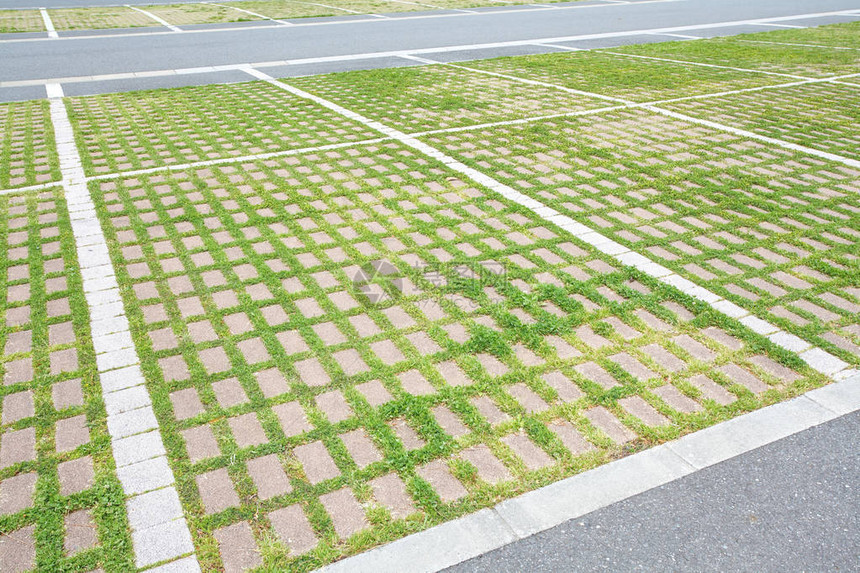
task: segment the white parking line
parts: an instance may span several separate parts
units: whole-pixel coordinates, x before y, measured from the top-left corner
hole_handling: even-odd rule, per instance
[[[210,2],[202,2],[205,4],[226,8],[241,12],[249,15],[254,17],[273,22],[287,26],[292,26],[296,24],[276,19],[254,12],[245,9],[232,6],[228,4],[221,4]]]
[[[194,546],[174,486],[175,478],[169,466],[138,355],[135,348],[105,236],[99,222],[95,206],[87,186],[83,165],[75,142],[74,131],[65,106],[61,84],[47,86],[51,116],[71,227],[76,245],[84,293],[89,309],[92,342],[107,415],[107,424],[119,480],[123,487],[137,566],[144,567],[194,553]],[[133,509],[142,505],[147,506],[146,516]],[[184,570],[193,572],[197,559]]]
[[[763,23],[757,23],[753,25],[782,28],[799,29],[803,29],[806,27],[804,26],[791,25],[785,24]]]
[[[325,4],[313,2],[304,1],[300,0],[290,0],[291,2],[300,4],[311,5],[325,8],[337,11],[345,12],[351,14],[360,15],[364,15],[369,16],[375,18],[383,18],[387,19],[388,17],[380,14],[363,12],[340,7],[337,7]]]
[[[664,115],[688,122],[697,124],[762,142],[847,165],[854,168],[860,168],[860,161],[831,153],[758,134],[750,131],[671,111],[658,107],[654,104],[640,103],[618,97],[589,92],[547,82],[538,81],[500,73],[449,63],[435,62],[437,64],[503,78],[526,84],[552,88],[569,93],[616,102],[632,107],[640,107]],[[414,59],[428,63],[435,63],[430,59],[413,57]]]
[[[764,70],[752,69],[729,66],[700,62],[682,60],[667,58],[634,54],[630,54],[622,52],[614,52],[610,50],[599,50],[592,50],[599,53],[609,54],[617,56],[664,62],[691,66],[704,67],[750,73],[783,77],[801,80],[811,79],[805,76],[801,76],[794,74],[772,72]]]
[[[51,18],[49,14],[45,8],[40,8],[39,10],[42,18],[49,38],[57,38],[59,37]]]
[[[181,28],[169,23],[168,22],[152,13],[137,7],[130,5],[126,5],[126,7],[141,13],[145,15],[154,21],[166,27],[174,32],[184,32]]]
[[[695,40],[704,39],[700,36],[696,36],[684,34],[662,33],[663,34],[657,33],[653,33],[649,35],[652,35],[674,37],[687,40]]]
[[[480,12],[474,10],[453,8],[448,8],[436,5],[426,3],[406,1],[407,0],[389,0],[387,1],[399,4],[409,5],[420,6],[436,10],[449,10],[457,12],[468,13],[476,14]]]
[[[524,207],[626,266],[632,267],[706,304],[718,312],[741,323],[754,332],[766,337],[775,345],[795,353],[813,369],[830,377],[845,376],[854,373],[844,361],[757,317],[748,311],[677,274],[665,267],[532,198],[453,158],[414,137],[320,97],[278,80],[249,66],[243,70],[254,77],[265,81],[298,97],[306,99],[375,130],[441,163],[475,182]],[[505,77],[531,85],[549,86],[564,91],[629,104],[634,102],[600,94],[593,94],[553,84],[487,72],[489,75]],[[642,106],[649,110],[693,123],[705,122],[652,106]],[[723,130],[740,131],[729,128],[722,126]],[[457,68],[462,66],[441,64]]]
[[[780,45],[802,47],[831,49],[838,50],[850,50],[855,51],[860,50],[860,48],[825,45],[816,44],[798,43],[778,42],[758,40],[738,39],[736,41],[747,43],[766,44]]]

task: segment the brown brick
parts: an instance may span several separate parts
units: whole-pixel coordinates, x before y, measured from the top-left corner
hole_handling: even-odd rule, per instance
[[[268,442],[265,432],[257,417],[256,413],[252,412],[231,418],[227,420],[238,446],[241,448],[259,445]]]
[[[229,378],[212,383],[212,387],[219,405],[224,408],[229,408],[236,405],[248,402],[248,398],[241,384],[237,378]]]
[[[345,488],[320,496],[319,499],[332,519],[335,531],[340,538],[345,539],[369,526],[362,508],[355,498],[351,490]]]
[[[521,458],[523,462],[529,470],[535,470],[543,468],[553,464],[554,462],[552,458],[536,445],[526,436],[518,434],[514,434],[501,438],[501,441],[511,448],[517,456]]]
[[[349,453],[359,468],[363,468],[377,461],[381,461],[383,457],[370,438],[363,429],[358,429],[339,435]]]
[[[91,510],[85,509],[81,509],[65,516],[64,520],[65,532],[64,548],[67,555],[73,555],[81,551],[94,547],[97,543],[97,527],[92,516]]]
[[[666,426],[670,425],[669,420],[655,409],[642,398],[639,396],[630,396],[618,400],[618,404],[627,412],[633,416],[640,419],[644,423],[649,426]]]
[[[56,424],[55,429],[55,438],[56,448],[58,452],[65,452],[70,451],[90,441],[90,436],[85,414],[68,418],[59,420]]]
[[[58,473],[60,485],[60,494],[66,496],[88,489],[94,484],[94,472],[93,461],[90,456],[86,456],[58,464]]]
[[[220,449],[209,425],[205,424],[203,425],[194,427],[183,430],[180,433],[185,441],[190,461],[193,463],[201,460],[220,455]]]
[[[372,480],[369,483],[373,491],[373,496],[375,500],[389,511],[394,519],[402,518],[412,514],[416,511],[415,507],[401,479],[396,474],[391,473]]]
[[[312,428],[307,419],[304,410],[298,402],[294,401],[273,406],[272,410],[278,418],[282,429],[287,437],[291,437],[302,433],[311,430]]]
[[[216,530],[213,534],[218,544],[225,573],[238,573],[258,567],[263,563],[250,526],[245,520]]]
[[[290,556],[301,555],[314,548],[318,542],[310,523],[299,505],[292,505],[269,513],[268,517],[278,538],[290,548]]]
[[[293,451],[295,456],[303,466],[305,474],[310,482],[315,485],[323,481],[339,476],[340,472],[331,456],[325,446],[321,441],[317,441],[308,444],[296,447]]]
[[[259,498],[265,500],[275,496],[286,494],[292,492],[292,487],[289,480],[277,455],[273,454],[272,454],[248,460],[247,465],[249,474],[257,488]]]
[[[583,413],[590,423],[609,437],[613,441],[620,444],[628,442],[636,437],[636,434],[627,428],[608,410],[602,406],[598,406],[587,410]]]
[[[184,420],[195,416],[205,411],[203,406],[199,399],[196,388],[188,388],[182,390],[176,391],[170,394],[170,399],[173,406],[174,415],[177,420]]]
[[[2,424],[10,424],[18,421],[22,419],[29,418],[35,415],[34,398],[32,390],[25,391],[6,395],[2,401]]]
[[[554,433],[568,450],[575,456],[597,450],[596,448],[582,436],[576,428],[569,422],[565,420],[557,420],[548,425],[549,429]]]
[[[435,460],[416,469],[416,473],[424,480],[430,484],[439,496],[443,502],[448,503],[464,497],[468,493],[464,486],[451,474],[446,463],[441,460]]]
[[[3,564],[3,572],[16,573],[22,573],[30,570],[35,567],[35,547],[34,532],[35,526],[31,525],[11,532],[0,537],[0,564]]]
[[[494,485],[501,482],[513,479],[513,477],[509,470],[493,455],[488,446],[480,444],[475,446],[465,449],[460,453],[460,457],[475,467],[479,477],[482,481]]]
[[[211,514],[220,512],[231,507],[238,506],[240,502],[226,468],[220,468],[196,476],[195,479],[206,514]]]
[[[536,393],[523,383],[516,383],[507,388],[508,393],[517,400],[527,413],[539,413],[548,409],[549,405]]]
[[[35,472],[12,476],[0,481],[0,516],[14,514],[33,505],[33,496],[38,476]]]
[[[671,385],[667,384],[650,390],[663,400],[668,405],[675,410],[684,413],[694,413],[702,410],[702,407],[695,401],[681,393],[678,389]]]

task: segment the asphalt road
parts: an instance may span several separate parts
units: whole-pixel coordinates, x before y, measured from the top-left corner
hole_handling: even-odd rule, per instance
[[[860,427],[860,411],[786,438],[486,554],[446,570],[450,573],[489,573],[531,571],[551,572],[594,571],[845,571],[860,570]]]
[[[682,26],[696,26],[753,19],[860,9],[860,0],[670,0],[657,2],[633,2],[629,4],[577,3],[562,9],[509,9],[485,11],[479,14],[460,13],[419,17],[322,21],[293,26],[243,26],[227,29],[116,35],[46,39],[11,39],[7,34],[0,44],[0,82],[30,79],[93,75],[326,57],[340,57],[377,52],[434,48],[604,34],[628,34],[634,31]]]

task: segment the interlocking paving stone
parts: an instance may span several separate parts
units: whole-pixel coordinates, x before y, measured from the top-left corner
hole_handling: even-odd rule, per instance
[[[300,555],[316,547],[318,540],[307,518],[299,505],[292,505],[273,511],[267,515],[277,536],[289,549],[291,555]]]
[[[240,502],[239,498],[234,488],[233,483],[226,469],[221,468],[198,475],[195,478],[200,495],[207,514],[217,513],[231,507],[238,506]]]
[[[215,539],[217,540],[225,572],[230,573],[237,573],[260,566],[262,562],[251,528],[247,522],[243,521],[219,529],[214,532]]]
[[[184,439],[190,462],[195,462],[212,457],[220,455],[221,452],[216,439],[210,426],[205,424],[180,431]]]
[[[446,463],[441,460],[435,460],[416,469],[417,475],[430,484],[443,502],[451,502],[464,497],[468,493],[464,486],[452,475]]]
[[[92,487],[94,478],[94,471],[93,460],[89,455],[76,459],[60,463],[57,468],[60,486],[60,494],[65,496],[80,492]]]
[[[323,443],[319,441],[300,446],[293,450],[293,453],[302,465],[305,473],[309,481],[314,484],[336,477],[340,475],[340,471]]]
[[[543,468],[553,464],[553,459],[545,452],[533,443],[527,436],[515,434],[501,438],[502,442],[512,449],[514,453],[518,456],[529,470],[535,470]]]
[[[259,445],[268,442],[265,432],[256,414],[254,413],[247,413],[227,420],[239,448]]]
[[[360,429],[355,430],[339,435],[351,457],[359,468],[364,468],[370,464],[379,461],[383,459],[382,455],[373,443],[364,430]]]
[[[597,449],[581,435],[581,434],[571,423],[564,420],[557,420],[548,426],[551,431],[559,438],[564,446],[574,455],[579,455],[593,451]]]
[[[65,516],[64,523],[65,533],[64,544],[64,548],[67,555],[72,555],[95,546],[97,542],[97,536],[96,525],[93,520],[91,510],[81,509]]]
[[[630,414],[638,418],[647,425],[652,426],[665,426],[670,424],[669,420],[639,396],[630,396],[630,397],[619,399],[618,402],[621,407]]]
[[[369,482],[373,492],[373,496],[376,501],[385,508],[396,518],[405,517],[414,513],[416,509],[410,496],[409,495],[403,482],[396,474],[392,473],[378,477]]]
[[[735,401],[737,397],[702,373],[698,374],[689,379],[690,384],[697,388],[702,394],[703,398],[712,400],[721,405],[727,405]]]
[[[36,438],[35,429],[31,427],[18,430],[6,430],[0,437],[0,469],[8,467],[19,463],[36,459]]]
[[[319,499],[331,518],[335,531],[340,538],[346,539],[361,530],[369,526],[363,510],[350,489],[341,489],[322,495]]]
[[[735,364],[726,364],[717,369],[734,383],[740,384],[752,392],[756,394],[763,392],[768,388],[767,384],[763,382],[748,371]]]
[[[6,478],[0,482],[0,515],[10,515],[32,506],[37,477],[37,473],[25,473]]]
[[[549,408],[549,405],[536,393],[523,383],[516,383],[507,388],[508,393],[512,395],[517,400],[527,413],[532,414],[542,412]]]
[[[292,487],[280,461],[274,453],[268,455],[251,459],[247,461],[248,472],[257,488],[257,494],[262,499],[268,499],[275,496],[289,493],[292,491]]]
[[[619,444],[623,444],[631,440],[636,438],[636,434],[627,428],[608,410],[602,406],[598,406],[587,410],[582,414],[597,428],[607,435],[613,441]]]
[[[34,526],[30,525],[13,531],[1,537],[0,538],[0,563],[4,563],[4,570],[8,570],[12,573],[20,573],[31,570],[36,565],[36,555],[34,535]]]
[[[437,406],[431,409],[432,414],[436,421],[444,432],[456,438],[462,437],[470,432],[469,428],[461,421],[455,413],[445,406]]]
[[[687,414],[701,411],[702,407],[697,402],[683,394],[675,387],[667,384],[650,390],[663,400],[668,405],[675,410]]]
[[[487,446],[483,444],[464,449],[461,453],[460,457],[471,464],[476,468],[479,478],[484,481],[494,485],[498,483],[512,479],[512,475],[502,462],[495,457]]]

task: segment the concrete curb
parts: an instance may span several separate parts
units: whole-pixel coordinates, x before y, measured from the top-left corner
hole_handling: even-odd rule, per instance
[[[809,392],[791,400],[766,407],[544,487],[477,512],[318,569],[322,573],[366,573],[435,572],[602,508],[721,462],[860,409],[860,374]]]

